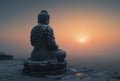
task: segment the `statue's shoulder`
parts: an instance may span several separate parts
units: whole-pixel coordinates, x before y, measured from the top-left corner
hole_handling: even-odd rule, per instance
[[[48,32],[53,32],[53,30],[49,25],[47,28]]]
[[[34,32],[44,32],[53,33],[53,29],[48,25],[37,25],[33,27],[31,33]]]
[[[32,31],[35,31],[39,29],[39,27],[40,26],[36,25],[32,28]]]
[[[41,30],[41,31],[45,28],[43,26],[39,25],[35,25],[32,29],[32,31],[37,31]]]
[[[52,30],[51,26],[47,25],[40,25],[41,27],[40,26],[41,29],[40,30],[49,32],[53,32],[53,28]]]

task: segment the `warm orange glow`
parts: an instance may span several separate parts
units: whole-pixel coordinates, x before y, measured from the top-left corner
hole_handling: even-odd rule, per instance
[[[103,13],[106,11],[102,10],[101,9],[100,14],[97,10],[91,11],[83,11],[83,9],[80,11],[76,13],[73,12],[73,11],[66,9],[69,11],[64,10],[56,9],[60,11],[58,11],[54,12],[57,14],[54,14],[50,13],[51,18],[50,25],[53,28],[57,44],[59,45],[60,49],[63,49],[67,51],[68,56],[72,56],[71,57],[75,56],[80,58],[85,57],[96,57],[103,54],[104,55],[111,54],[109,53],[114,54],[114,52],[106,53],[109,52],[108,50],[114,51],[120,53],[119,49],[118,49],[120,46],[119,40],[120,42],[120,31],[119,33],[120,27],[119,20],[120,18],[116,16],[113,17],[109,14],[111,13]],[[16,20],[13,24],[9,25],[9,28],[7,29],[2,30],[0,33],[0,39],[4,41],[4,42],[8,42],[13,45],[17,45],[20,46],[21,44],[21,48],[23,51],[23,47],[26,51],[26,48],[30,50],[30,53],[32,49],[31,49],[27,47],[32,47],[30,44],[30,32],[33,26],[36,25],[37,20],[36,19],[34,16],[36,14],[33,14],[32,18],[25,18],[24,22],[20,23]],[[4,27],[8,27],[7,23]],[[17,17],[16,19],[18,19]],[[20,50],[19,48],[18,50]],[[68,14],[69,13],[71,14]],[[112,49],[113,48],[115,49]]]
[[[80,42],[83,43],[84,43],[85,39],[84,41],[84,38],[80,38]]]

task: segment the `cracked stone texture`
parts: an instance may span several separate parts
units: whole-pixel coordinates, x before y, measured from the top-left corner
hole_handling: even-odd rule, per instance
[[[110,72],[106,71],[98,72],[92,69],[87,67],[83,68],[68,67],[68,71],[66,73],[59,75],[39,75],[35,76],[31,75],[26,75],[22,73],[23,65],[23,61],[25,60],[19,60],[15,59],[13,60],[4,60],[0,61],[0,81],[120,81],[120,72]]]

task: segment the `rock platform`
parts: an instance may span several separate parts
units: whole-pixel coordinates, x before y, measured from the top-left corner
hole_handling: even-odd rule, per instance
[[[67,67],[67,71],[65,73],[58,75],[39,75],[35,76],[31,75],[26,75],[22,72],[23,68],[23,62],[26,60],[19,60],[16,59],[12,60],[4,60],[0,61],[0,81],[120,81],[120,72],[116,72],[104,71],[95,71],[95,70],[88,67],[74,68],[76,67]]]

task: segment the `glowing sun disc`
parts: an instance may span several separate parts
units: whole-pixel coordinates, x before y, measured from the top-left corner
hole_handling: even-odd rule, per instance
[[[80,38],[80,42],[83,43],[85,41],[84,38]]]

